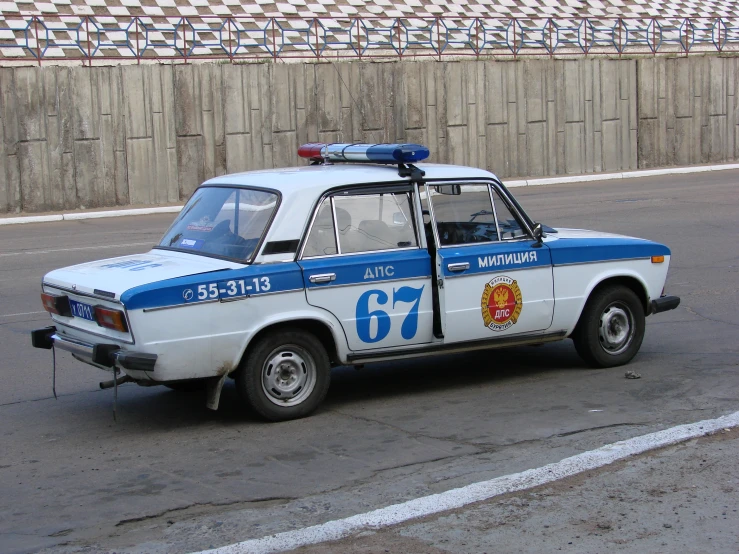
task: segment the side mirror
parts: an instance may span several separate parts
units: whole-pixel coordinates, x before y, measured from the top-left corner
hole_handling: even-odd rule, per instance
[[[534,226],[533,231],[533,236],[539,245],[540,244],[542,243],[543,231],[541,223],[538,223]]]

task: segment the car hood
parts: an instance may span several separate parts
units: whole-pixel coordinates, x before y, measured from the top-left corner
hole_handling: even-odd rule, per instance
[[[670,256],[670,249],[664,245],[645,239],[595,231],[576,229],[557,229],[556,233],[549,234],[544,240],[551,253],[553,265],[564,265],[648,258],[652,256]]]
[[[555,238],[566,239],[577,239],[600,238],[618,238],[640,240],[644,239],[636,239],[623,235],[580,229],[557,228]]]
[[[132,288],[151,283],[187,276],[216,271],[245,267],[241,264],[198,255],[164,250],[153,250],[147,253],[124,256],[80,264],[55,270],[45,275],[43,282],[49,285],[89,294],[119,299],[124,292]]]

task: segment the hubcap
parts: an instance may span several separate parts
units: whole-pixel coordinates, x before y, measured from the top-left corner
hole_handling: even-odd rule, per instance
[[[269,400],[274,403],[281,406],[293,406],[301,403],[310,395],[315,385],[316,377],[315,363],[309,353],[297,345],[289,345],[279,347],[270,353],[262,369],[262,384],[263,390]]]
[[[628,348],[633,338],[635,332],[633,316],[628,306],[620,302],[615,302],[606,307],[601,316],[599,330],[599,340],[604,350],[608,353],[614,355],[620,354]]]

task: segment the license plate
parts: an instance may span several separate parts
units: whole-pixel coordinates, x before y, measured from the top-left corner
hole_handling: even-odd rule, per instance
[[[71,311],[73,316],[85,319],[91,321],[95,321],[93,308],[91,305],[80,302],[71,299],[69,300]]]

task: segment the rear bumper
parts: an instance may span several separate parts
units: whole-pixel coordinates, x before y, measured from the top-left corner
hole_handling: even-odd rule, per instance
[[[663,296],[658,299],[651,302],[650,314],[654,314],[666,311],[672,310],[678,307],[680,303],[680,298],[676,296]]]
[[[124,350],[119,346],[114,344],[95,344],[62,336],[56,333],[56,328],[52,326],[31,331],[32,345],[37,348],[48,349],[54,347],[69,352],[82,361],[93,365],[107,367],[119,366],[125,369],[151,372],[155,370],[157,354],[141,353]]]

